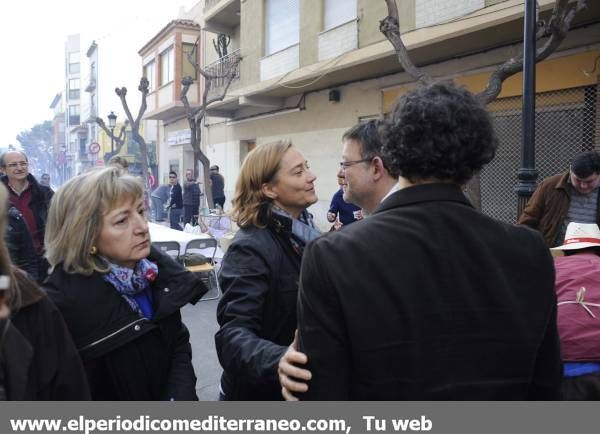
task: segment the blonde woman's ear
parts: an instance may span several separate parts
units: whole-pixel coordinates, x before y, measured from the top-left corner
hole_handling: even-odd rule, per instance
[[[272,200],[276,200],[278,196],[278,195],[275,188],[269,183],[263,183],[261,189],[264,195],[271,199]]]

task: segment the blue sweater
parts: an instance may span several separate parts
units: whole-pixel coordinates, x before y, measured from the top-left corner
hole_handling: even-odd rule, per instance
[[[342,189],[339,189],[332,198],[329,210],[329,212],[338,215],[340,222],[344,225],[349,224],[357,220],[355,217],[357,211],[362,209],[352,204],[348,203],[343,200],[343,193]]]

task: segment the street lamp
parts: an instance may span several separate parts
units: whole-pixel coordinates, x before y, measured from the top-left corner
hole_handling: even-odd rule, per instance
[[[107,116],[109,123],[109,127],[111,131],[111,157],[114,153],[114,130],[116,126],[116,121],[117,117],[112,110],[108,116]]]

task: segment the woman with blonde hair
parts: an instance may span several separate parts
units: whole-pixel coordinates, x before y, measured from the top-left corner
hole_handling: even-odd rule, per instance
[[[24,272],[13,266],[3,237],[0,238],[0,400],[87,400],[90,396],[86,376],[71,337],[60,313],[41,288]],[[0,234],[6,234],[8,194],[4,186],[0,185]]]
[[[218,356],[224,371],[221,380],[220,400],[279,400],[281,387],[277,378],[278,364],[293,339],[296,326],[296,302],[301,258],[305,245],[319,235],[306,208],[318,200],[314,187],[315,177],[302,154],[289,143],[279,142],[259,146],[248,154],[241,168],[233,201],[233,218],[241,228],[237,233],[223,260],[220,276],[220,283],[224,293],[218,305],[217,316],[220,328],[215,337]]]
[[[53,269],[47,281],[48,293],[62,312],[85,366],[93,400],[196,400],[195,385],[196,379],[192,365],[188,330],[181,320],[180,308],[189,302],[195,303],[207,290],[199,278],[190,273],[168,256],[151,247],[149,232],[144,210],[142,183],[114,166],[92,171],[72,179],[57,190],[50,208],[46,232],[46,256]]]

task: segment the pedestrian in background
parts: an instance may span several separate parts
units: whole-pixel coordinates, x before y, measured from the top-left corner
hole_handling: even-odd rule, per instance
[[[210,171],[209,175],[210,177],[213,200],[215,206],[218,205],[224,210],[225,197],[224,190],[224,178],[219,172],[219,166],[214,165],[210,167]]]
[[[38,274],[38,281],[42,281],[47,274],[47,265],[43,257],[45,225],[49,206],[54,192],[48,187],[39,184],[33,175],[29,174],[29,165],[27,156],[22,151],[8,151],[0,156],[0,165],[5,174],[0,179],[8,189],[9,195],[9,201],[22,215],[33,242],[36,255],[39,261]]]
[[[190,223],[193,225],[197,224],[200,202],[200,198],[202,194],[198,182],[194,177],[193,170],[189,169],[186,172],[186,179],[183,184],[183,225]]]
[[[353,204],[344,201],[343,196],[344,193],[343,188],[344,178],[338,174],[337,179],[340,187],[333,196],[330,205],[327,215],[327,218],[330,223],[335,223],[330,230],[338,230],[345,225],[347,225],[363,218],[361,208]]]
[[[178,182],[177,174],[173,171],[169,172],[170,196],[169,202],[167,208],[169,212],[169,216],[170,228],[181,231],[183,230],[180,223],[181,219],[183,206],[182,189]]]
[[[600,154],[594,150],[575,155],[568,171],[546,178],[536,189],[517,222],[537,230],[542,234],[548,247],[553,247],[562,245],[569,222],[590,223],[600,225],[600,209],[599,205],[600,183]]]
[[[40,185],[51,188],[50,181],[50,175],[47,173],[43,173],[40,178]]]
[[[47,257],[54,269],[47,281],[47,291],[62,313],[83,361],[94,400],[196,400],[196,379],[193,368],[189,332],[181,320],[180,308],[190,302],[195,303],[207,290],[199,277],[187,271],[170,257],[152,247],[143,204],[143,187],[140,180],[113,167],[93,170],[64,184],[57,192],[49,213],[47,235]]]
[[[152,217],[155,222],[160,222],[165,220],[165,206],[168,202],[170,197],[170,185],[162,184],[157,187],[151,194],[152,212]]]
[[[232,217],[241,228],[236,234],[224,257],[220,274],[220,284],[224,292],[217,309],[217,318],[220,328],[215,337],[217,354],[224,371],[221,379],[220,400],[281,400],[281,388],[277,375],[278,363],[292,341],[296,327],[296,304],[300,264],[305,246],[319,235],[306,208],[318,200],[314,187],[315,177],[302,154],[289,143],[279,142],[259,146],[249,153],[242,164],[234,195]]]

